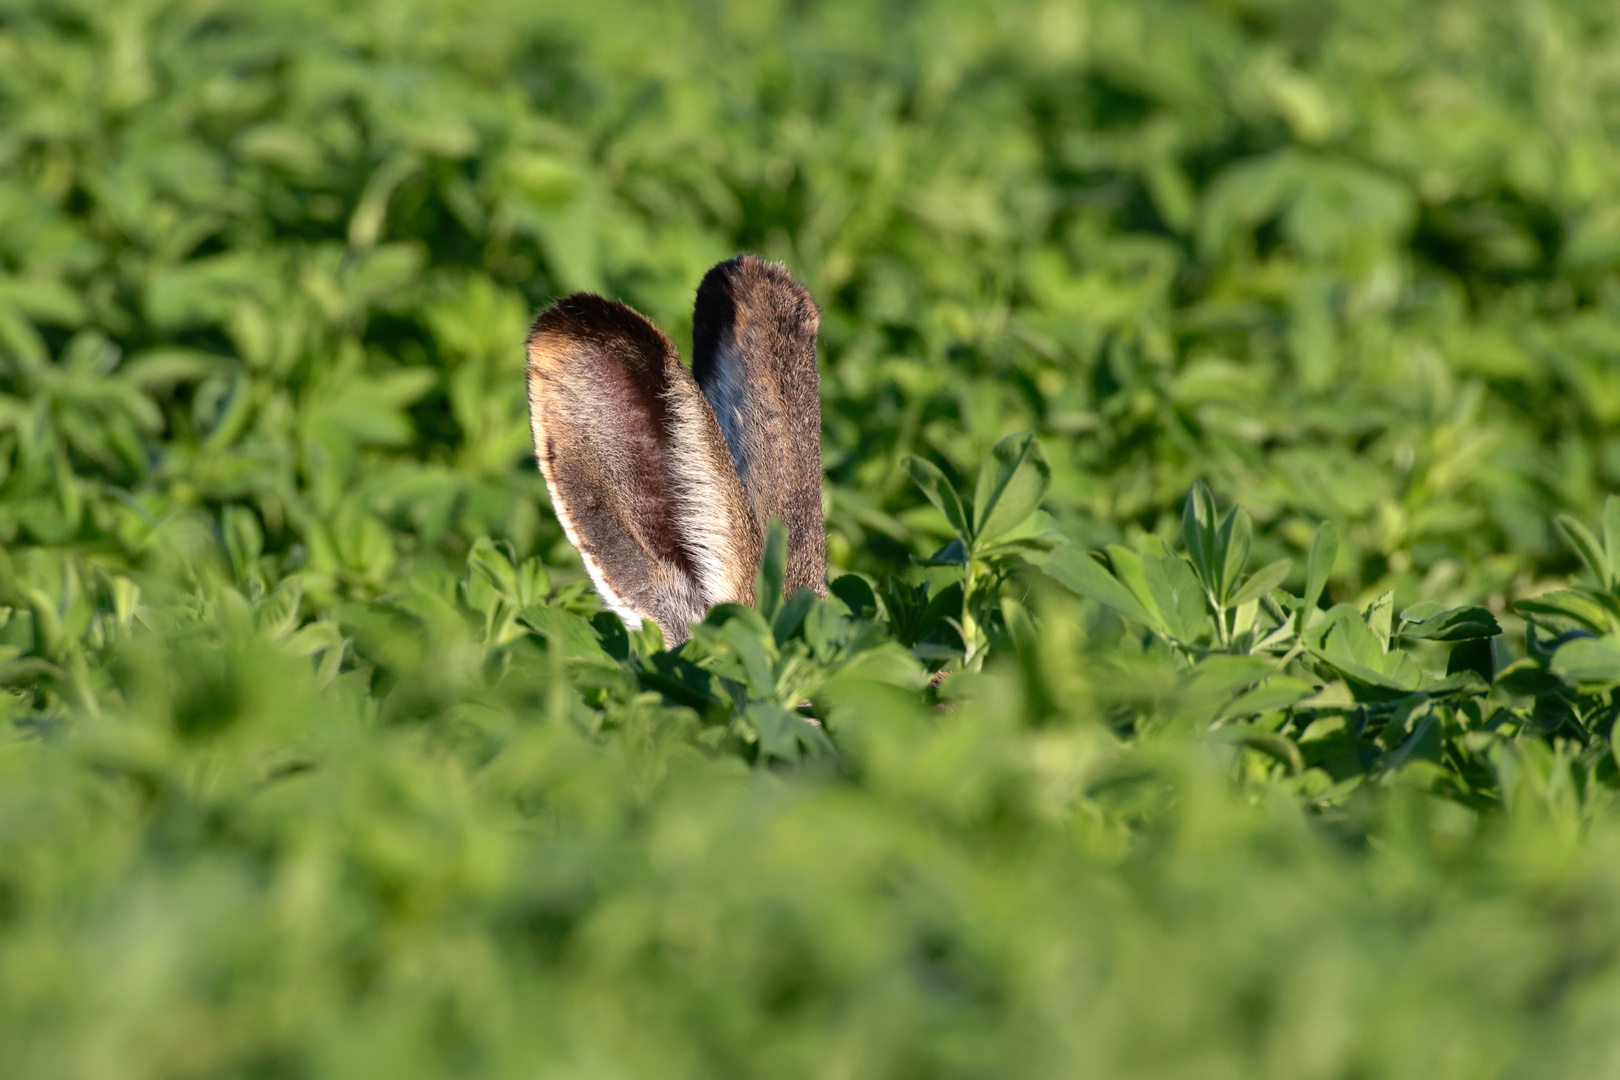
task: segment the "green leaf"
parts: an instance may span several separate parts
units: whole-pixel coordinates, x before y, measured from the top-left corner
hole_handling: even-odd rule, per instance
[[[263,534],[256,515],[252,511],[240,506],[227,506],[221,513],[221,532],[234,574],[239,582],[246,581],[256,566],[263,549]]]
[[[751,697],[767,700],[775,693],[775,669],[773,651],[767,647],[767,638],[774,640],[774,634],[760,634],[757,627],[746,619],[733,619],[720,628],[719,639],[729,646],[732,654],[740,665],[740,669],[734,668],[726,673],[744,683]]]
[[[1184,692],[1188,698],[1223,702],[1231,695],[1263,678],[1273,670],[1273,665],[1267,660],[1255,657],[1216,654],[1202,657],[1192,670],[1184,684]]]
[[[550,575],[541,562],[534,557],[525,561],[518,571],[516,582],[518,603],[525,605],[537,604],[543,601],[550,591]]]
[[[1370,602],[1364,614],[1369,629],[1375,636],[1383,653],[1389,650],[1393,620],[1393,611],[1394,593],[1390,590]]]
[[[296,576],[285,578],[256,605],[254,612],[255,626],[272,640],[280,640],[291,634],[299,621],[302,596],[302,580]]]
[[[1191,564],[1181,556],[1167,553],[1160,555],[1149,552],[1143,555],[1142,564],[1144,577],[1171,636],[1184,643],[1194,643],[1208,632],[1209,624],[1204,590]]]
[[[503,596],[516,600],[518,593],[517,573],[506,553],[502,551],[487,537],[479,537],[469,550],[466,561],[469,570],[485,581]]]
[[[1130,591],[1142,606],[1153,617],[1150,626],[1163,632],[1167,632],[1168,624],[1145,577],[1143,557],[1136,552],[1121,545],[1107,545],[1106,550],[1115,575]]]
[[[1476,639],[1461,640],[1451,649],[1447,663],[1447,675],[1469,672],[1476,674],[1487,684],[1493,680],[1495,673],[1495,655],[1489,637]]]
[[[788,761],[796,761],[806,756],[829,755],[835,752],[825,730],[805,718],[781,706],[764,702],[749,702],[745,715],[758,736],[761,750],[768,756]]]
[[[729,708],[733,703],[729,694],[717,693],[717,681],[711,673],[677,654],[654,650],[637,654],[643,658],[635,667],[638,682],[644,689],[656,691],[670,700],[699,711],[707,711],[719,703]]]
[[[1291,775],[1298,775],[1304,771],[1305,763],[1299,748],[1293,740],[1281,734],[1260,728],[1243,725],[1232,725],[1219,730],[1218,737],[1222,740],[1251,748],[1266,754],[1287,767]]]
[[[942,512],[950,526],[965,543],[971,543],[973,535],[971,526],[959,495],[940,469],[925,459],[914,456],[906,456],[905,465],[913,480],[932,504]]]
[[[1262,684],[1240,695],[1225,706],[1220,712],[1220,716],[1234,716],[1258,714],[1284,708],[1304,700],[1316,693],[1317,685],[1284,675],[1276,675]]]
[[[1611,493],[1605,500],[1603,515],[1604,549],[1607,557],[1606,564],[1610,584],[1620,581],[1620,496]]]
[[[1323,620],[1310,629],[1307,639],[1307,646],[1330,661],[1343,660],[1363,666],[1376,667],[1381,663],[1384,652],[1374,634],[1367,626],[1363,614],[1352,605],[1338,604],[1329,610]]]
[[[1010,541],[1004,540],[978,548],[975,557],[984,562],[1003,562],[1015,558],[1032,566],[1040,566],[1053,549],[1067,545],[1067,538],[1040,535]]]
[[[1252,522],[1247,512],[1236,507],[1223,522],[1219,537],[1221,566],[1219,595],[1223,604],[1236,604],[1231,596],[1248,561],[1252,539]]]
[[[1560,678],[1550,672],[1540,661],[1527,657],[1515,661],[1503,669],[1496,678],[1496,685],[1512,694],[1524,697],[1533,697],[1550,694],[1557,694],[1568,688]]]
[[[1568,589],[1562,589],[1541,594],[1535,597],[1514,602],[1513,609],[1522,616],[1540,622],[1553,624],[1555,629],[1565,629],[1569,623],[1598,635],[1611,628],[1609,616],[1605,608],[1584,593]]]
[[[1329,666],[1340,675],[1356,703],[1386,703],[1406,697],[1418,690],[1422,682],[1422,673],[1410,662],[1389,674],[1341,660],[1328,662]]]
[[[1050,469],[1039,444],[1032,433],[1022,433],[1003,438],[993,449],[979,470],[974,494],[972,539],[975,544],[990,543],[1022,523],[1037,509],[1050,484]]]
[[[1415,721],[1411,735],[1378,764],[1382,770],[1395,770],[1411,758],[1430,759],[1437,758],[1440,752],[1439,739],[1432,737],[1440,728],[1440,715],[1431,705],[1424,705],[1414,712]]]
[[[1038,508],[1020,524],[1002,533],[991,542],[981,542],[976,549],[976,556],[984,561],[1009,556],[1015,556],[1038,566],[1050,552],[1069,543],[1069,539],[1058,527],[1051,515],[1044,510]]]
[[[966,547],[960,538],[953,538],[931,557],[925,559],[921,558],[913,559],[918,565],[927,566],[965,566],[969,560],[969,555]]]
[[[666,642],[660,627],[650,619],[643,618],[639,628],[627,630],[627,636],[633,649],[641,656],[653,656],[666,650]]]
[[[109,583],[114,609],[114,616],[120,626],[126,630],[130,628],[134,619],[141,592],[140,586],[128,578],[117,574],[111,578]],[[291,583],[294,588],[299,585],[298,576],[294,575],[284,579],[277,585],[278,589]],[[4,625],[4,618],[0,616],[0,626]]]
[[[58,659],[66,642],[61,616],[57,606],[41,589],[28,588],[24,595],[33,615],[33,637],[31,651],[39,658]]]
[[[1596,638],[1582,637],[1565,643],[1554,655],[1549,666],[1551,671],[1570,682],[1585,684],[1607,684],[1620,683],[1620,639],[1613,637]]]
[[[1318,526],[1313,538],[1307,562],[1307,581],[1301,609],[1300,624],[1301,630],[1310,612],[1316,610],[1336,558],[1339,544],[1338,530],[1331,522],[1324,522]]]
[[[1216,512],[1212,495],[1203,480],[1195,481],[1184,505],[1183,518],[1183,545],[1199,578],[1211,593],[1219,595],[1219,577],[1222,567],[1217,565],[1217,550],[1218,546]]]
[[[177,383],[196,381],[234,365],[228,358],[195,350],[169,347],[150,350],[142,353],[121,365],[119,373],[132,384],[142,389],[165,389]]]
[[[1232,607],[1239,607],[1246,603],[1263,597],[1279,586],[1287,577],[1292,567],[1292,560],[1285,558],[1276,561],[1262,568],[1249,578],[1227,602]]]
[[[1608,589],[1613,586],[1614,578],[1610,571],[1609,560],[1602,547],[1588,528],[1572,515],[1563,512],[1555,517],[1556,525],[1567,541],[1574,549],[1602,588]]]
[[[548,648],[559,650],[565,659],[608,665],[612,660],[603,646],[601,636],[591,622],[574,613],[543,605],[526,606],[517,617],[527,628],[546,640]],[[618,623],[622,635],[622,622],[615,616],[611,621]]]
[[[745,685],[750,697],[759,700],[772,700],[776,691],[774,634],[758,610],[736,604],[721,604],[715,606],[700,624],[693,625],[693,636],[709,655],[701,663],[717,673]]]
[[[1435,610],[1440,605],[1428,603],[1408,608],[1400,615],[1403,625],[1399,633],[1405,638],[1445,641],[1459,641],[1493,637],[1501,634],[1501,629],[1492,613],[1482,607],[1472,606]]]
[[[1448,610],[1444,605],[1434,601],[1423,601],[1408,607],[1401,612],[1399,617],[1403,623],[1417,623],[1427,620]]]
[[[1072,546],[1055,551],[1042,568],[1043,572],[1063,586],[1078,595],[1092,599],[1114,610],[1129,620],[1151,628],[1159,628],[1160,622],[1139,602],[1137,598],[1089,553]]]
[[[285,639],[283,646],[289,654],[298,657],[306,657],[330,648],[342,647],[345,639],[340,627],[335,623],[327,621],[318,621],[302,628]]]
[[[819,600],[810,588],[800,587],[790,596],[782,600],[772,622],[773,636],[779,647],[798,634],[805,621],[807,613]]]
[[[785,575],[785,562],[787,550],[787,531],[785,523],[779,518],[772,518],[767,530],[762,552],[761,563],[754,583],[755,607],[767,623],[773,620],[782,604]]]
[[[1026,607],[1013,598],[1003,596],[999,602],[1004,624],[1016,650],[1021,656],[1034,657],[1039,641],[1039,631],[1033,618]]]
[[[869,619],[875,617],[878,609],[877,598],[869,583],[864,579],[854,574],[845,574],[833,580],[828,587],[830,595],[842,601],[853,617],[860,619]]]

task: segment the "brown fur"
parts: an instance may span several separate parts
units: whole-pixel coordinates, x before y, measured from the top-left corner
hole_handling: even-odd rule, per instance
[[[694,373],[684,369],[670,340],[629,306],[580,293],[554,303],[535,322],[527,342],[530,413],[536,452],[557,515],[607,605],[633,624],[645,616],[658,624],[672,645],[687,638],[689,624],[720,602],[751,603],[764,528],[772,517],[782,517],[789,529],[786,591],[808,586],[825,596],[825,544],[820,501],[819,397],[815,364],[815,337],[819,314],[809,295],[782,267],[746,255],[714,267],[699,288],[694,325]]]
[[[789,539],[785,586],[789,592],[804,586],[826,596],[825,535],[821,503],[820,417],[816,346],[820,312],[810,295],[783,267],[745,254],[716,266],[706,275],[697,292],[693,330],[693,374],[717,416],[762,531],[774,516],[786,522]]]
[[[527,342],[530,412],[537,457],[558,516],[607,604],[631,622],[652,618],[672,644],[685,639],[688,624],[719,602],[752,603],[752,576],[760,554],[760,534],[714,418],[669,340],[632,308],[579,293],[554,304],[537,319]]]

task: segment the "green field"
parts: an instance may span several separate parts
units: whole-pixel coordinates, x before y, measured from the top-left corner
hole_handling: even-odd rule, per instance
[[[618,0],[0,0],[0,1076],[26,1078],[673,1077],[1430,1080],[1620,1075],[1620,498],[1620,221],[1620,8],[1605,0],[707,0],[689,5]],[[690,349],[692,292],[706,268],[743,250],[785,262],[818,299],[830,596],[717,609],[677,652],[604,612],[551,510],[530,447],[521,346],[532,315],[563,293],[590,289],[634,304]]]

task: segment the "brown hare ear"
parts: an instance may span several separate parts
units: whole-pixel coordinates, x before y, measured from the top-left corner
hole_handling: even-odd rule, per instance
[[[784,585],[787,593],[804,586],[826,596],[825,534],[822,515],[819,386],[815,351],[820,312],[807,290],[793,279],[784,266],[743,254],[710,269],[697,290],[693,329],[693,375],[714,411],[762,533],[772,517],[782,517],[788,529],[788,552]]]
[[[636,626],[644,616],[658,624],[670,645],[687,639],[689,624],[719,602],[751,603],[762,536],[713,413],[668,338],[632,308],[588,294],[577,294],[556,302],[538,317],[527,340],[529,405],[535,449],[557,515],[607,606]]]

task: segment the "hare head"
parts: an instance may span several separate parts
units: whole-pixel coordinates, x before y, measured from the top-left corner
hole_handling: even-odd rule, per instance
[[[772,518],[783,519],[789,532],[784,591],[808,587],[825,596],[825,542],[821,506],[820,414],[815,349],[819,312],[809,293],[781,266],[743,255],[713,267],[696,290],[691,372],[681,365],[675,346],[651,322],[624,304],[582,292],[557,301],[538,316],[527,340],[527,384],[535,452],[555,511],[605,604],[635,627],[643,617],[656,622],[671,645],[687,639],[689,625],[718,602],[751,603],[764,532]]]

